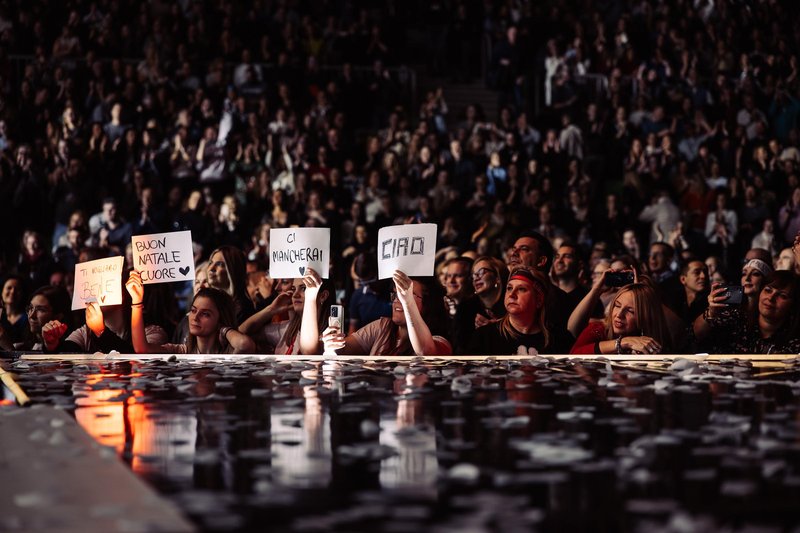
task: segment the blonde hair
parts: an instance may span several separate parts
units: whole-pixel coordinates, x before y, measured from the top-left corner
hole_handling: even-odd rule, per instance
[[[671,338],[660,300],[654,288],[647,283],[639,282],[622,287],[617,293],[609,306],[605,321],[606,339],[614,338],[612,322],[612,314],[614,305],[622,295],[629,292],[633,295],[634,303],[634,312],[638,334],[651,337],[664,346],[670,345]]]

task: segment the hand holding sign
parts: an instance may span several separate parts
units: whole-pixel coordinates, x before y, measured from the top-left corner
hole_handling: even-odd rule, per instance
[[[281,228],[270,230],[270,268],[269,273],[272,278],[302,278],[305,274],[306,268],[310,267],[319,272],[322,278],[328,278],[329,274],[330,252],[330,228]]]
[[[100,306],[109,305],[117,305],[122,303],[122,270],[124,258],[120,256],[110,257],[78,264],[75,267],[75,277],[72,304],[72,310],[84,309],[88,303],[97,302]]]
[[[402,271],[409,276],[432,276],[434,272],[434,263],[436,247],[437,224],[410,224],[385,227],[379,230],[377,255],[378,261],[379,279],[391,278],[396,270]]]
[[[89,302],[87,305],[85,315],[86,323],[90,330],[94,333],[96,337],[100,337],[105,330],[104,317],[102,309],[97,302]]]
[[[163,283],[183,281],[191,281],[195,279],[194,256],[190,231],[180,231],[167,233],[133,236],[131,240],[132,246],[134,268],[141,273],[141,279],[144,284]]]
[[[134,270],[130,272],[128,281],[126,283],[126,288],[131,297],[132,305],[138,305],[142,303],[144,294],[144,288],[140,273]]]

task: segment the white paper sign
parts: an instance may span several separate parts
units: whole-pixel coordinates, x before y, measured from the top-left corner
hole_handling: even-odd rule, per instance
[[[124,258],[120,256],[116,256],[75,264],[74,289],[72,303],[72,310],[86,309],[87,303],[97,301],[101,306],[122,304],[122,274]]]
[[[191,231],[181,231],[166,233],[132,236],[133,268],[141,273],[143,284],[167,283],[171,282],[190,281],[195,280],[195,270]]]
[[[306,267],[311,267],[325,280],[329,275],[330,251],[330,228],[280,228],[270,230],[270,275],[273,279],[284,278],[299,278],[304,275]]]
[[[377,252],[379,279],[390,278],[395,270],[400,270],[409,276],[434,276],[434,263],[436,250],[437,224],[408,224],[385,227],[381,228],[378,233],[378,247]]]

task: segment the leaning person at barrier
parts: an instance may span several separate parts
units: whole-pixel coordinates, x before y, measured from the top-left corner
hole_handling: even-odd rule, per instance
[[[302,347],[300,334],[304,308],[306,304],[321,316],[327,316],[335,294],[332,284],[328,281],[320,282],[321,290],[318,286],[311,300],[306,298],[309,294],[304,278],[296,278],[288,289],[280,292],[274,300],[266,307],[257,312],[240,325],[239,330],[255,339],[260,353],[273,353],[283,355],[296,355],[302,353],[319,353],[319,351],[305,352],[300,351]],[[288,312],[289,320],[277,322],[272,322],[273,317],[281,315]],[[306,277],[314,270],[306,268]],[[314,338],[319,340],[319,331]]]
[[[191,303],[189,315],[189,334],[185,343],[177,344],[151,342],[145,331],[143,306],[144,288],[139,271],[132,271],[126,284],[127,290],[131,298],[131,338],[136,353],[212,354],[229,353],[253,353],[256,345],[249,337],[236,330],[236,318],[234,302],[226,292],[212,288],[203,288],[196,293]]]
[[[12,343],[4,329],[0,326],[0,350],[5,351],[42,351],[44,347],[42,332],[43,326],[54,319],[65,323],[65,331],[70,329],[68,324],[71,316],[69,295],[65,288],[53,286],[44,286],[34,292],[27,307],[27,329],[21,341]]]
[[[395,287],[392,300],[392,318],[383,317],[366,325],[352,334],[346,335],[338,329],[329,327],[324,330],[322,336],[325,352],[335,350],[340,355],[449,355],[453,352],[450,342],[436,333],[446,331],[446,311],[444,305],[444,290],[434,277],[427,277],[410,279],[403,271],[396,270],[392,277]],[[316,324],[310,325],[311,331],[316,331]]]
[[[621,288],[610,305],[604,322],[591,322],[579,335],[570,353],[575,354],[646,354],[668,353],[669,331],[660,299],[652,287],[645,283],[634,283]]]
[[[483,326],[474,331],[467,353],[477,355],[529,355],[566,353],[572,342],[572,337],[551,324],[547,320],[545,304],[551,284],[543,273],[527,267],[518,267],[511,272],[505,290],[504,303],[506,315],[501,319]]]
[[[708,297],[708,307],[704,315],[705,323],[709,326],[711,343],[717,353],[756,354],[800,354],[800,277],[789,271],[775,271],[764,279],[763,287],[758,294],[756,315],[752,315],[740,306],[729,306],[724,303],[726,288],[718,286],[714,287]]]

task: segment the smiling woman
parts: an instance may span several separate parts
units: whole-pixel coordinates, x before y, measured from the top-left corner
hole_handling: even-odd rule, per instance
[[[714,348],[721,353],[749,353],[796,354],[800,352],[800,279],[790,271],[776,271],[764,278],[763,287],[758,294],[757,303],[757,313],[754,318],[740,306],[728,306],[718,301],[720,290],[726,290],[716,286],[709,295],[709,307],[705,315],[705,319],[709,325]]]
[[[136,353],[166,353],[189,354],[234,353],[252,353],[255,349],[255,344],[248,336],[236,330],[236,314],[233,300],[225,291],[209,287],[200,289],[193,298],[188,317],[189,334],[184,344],[157,344],[148,342],[145,331],[143,312],[144,287],[140,274],[136,271],[131,271],[126,287],[131,297],[131,338]]]

